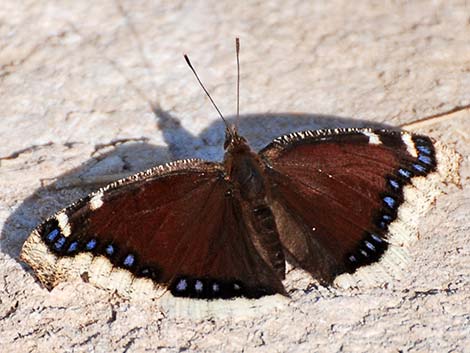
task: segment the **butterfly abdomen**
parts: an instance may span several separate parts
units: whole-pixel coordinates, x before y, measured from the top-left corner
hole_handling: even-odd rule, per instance
[[[266,256],[271,265],[283,280],[285,276],[285,259],[273,213],[267,204],[263,204],[252,207],[252,222],[256,232],[253,234],[257,234],[255,241],[266,251]]]

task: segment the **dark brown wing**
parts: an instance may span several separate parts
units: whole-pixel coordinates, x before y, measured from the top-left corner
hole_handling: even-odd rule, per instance
[[[135,278],[149,278],[161,289],[169,288],[172,294],[176,296],[203,298],[228,298],[237,296],[258,297],[266,294],[285,293],[281,282],[271,269],[260,257],[251,242],[237,202],[229,193],[230,185],[225,181],[222,165],[196,160],[176,162],[147,171],[117,182],[94,193],[58,213],[39,226],[25,243],[21,256],[37,273],[42,282],[50,287],[55,285],[58,281],[86,273],[91,281],[103,286],[110,281],[109,276],[113,271],[121,274],[123,270],[131,274],[131,281]],[[90,265],[98,262],[100,267],[95,266],[90,270]]]
[[[405,200],[403,189],[415,177],[424,176],[436,169],[436,160],[433,144],[428,137],[392,131],[361,129],[341,129],[302,132],[280,137],[260,152],[267,165],[267,172],[273,184],[274,212],[284,247],[300,265],[319,280],[330,282],[339,274],[346,272],[353,273],[358,267],[376,262],[384,253],[388,246],[387,235],[390,226],[397,218],[400,207]]]

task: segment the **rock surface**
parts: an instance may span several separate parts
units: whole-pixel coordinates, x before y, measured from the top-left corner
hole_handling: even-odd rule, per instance
[[[470,7],[466,1],[361,2],[247,1],[237,5],[230,1],[93,1],[3,1],[0,10],[0,91],[2,106],[0,114],[0,277],[0,346],[3,352],[86,351],[90,352],[197,351],[236,351],[259,352],[287,351],[358,352],[465,352],[470,346],[470,93]],[[318,288],[304,278],[292,285],[292,300],[287,308],[254,318],[202,319],[164,317],[155,302],[130,302],[84,283],[64,283],[50,292],[41,288],[18,258],[23,241],[40,220],[96,188],[92,186],[69,187],[81,179],[112,174],[129,173],[175,159],[194,157],[216,160],[222,157],[223,126],[181,57],[186,51],[227,119],[234,122],[236,72],[233,37],[241,37],[241,131],[258,149],[280,134],[308,128],[358,126],[400,126],[429,135],[452,146],[463,155],[462,190],[450,184],[420,228],[421,239],[411,249],[412,259],[402,279],[382,288],[347,290]],[[149,105],[158,107],[155,115]]]

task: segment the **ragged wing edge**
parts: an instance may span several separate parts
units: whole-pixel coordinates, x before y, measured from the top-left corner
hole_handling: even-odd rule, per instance
[[[150,279],[136,277],[130,272],[114,266],[105,256],[95,256],[89,253],[81,253],[73,257],[59,257],[52,253],[42,239],[39,233],[40,225],[30,235],[24,243],[20,256],[21,260],[27,263],[34,271],[37,277],[46,288],[51,289],[61,282],[82,278],[98,287],[115,292],[122,297],[133,300],[147,300],[158,299],[158,305],[167,317],[175,317],[199,319],[212,317],[219,318],[239,318],[252,317],[272,312],[285,306],[289,301],[285,296],[277,294],[256,299],[238,298],[227,300],[200,300],[174,297],[164,285],[158,285]],[[127,184],[157,177],[189,167],[198,168],[209,164],[217,166],[218,164],[195,159],[177,161],[155,167],[116,181],[94,192],[80,200],[61,210],[51,217],[59,220],[63,229],[67,227],[66,214],[88,202],[91,207],[99,207],[102,195],[106,192]]]
[[[439,142],[435,142],[434,147],[436,152],[437,170],[425,176],[416,176],[411,179],[411,183],[403,188],[404,200],[398,211],[397,218],[389,226],[388,232],[385,236],[390,246],[378,262],[358,269],[352,274],[341,274],[334,280],[334,285],[341,288],[360,287],[373,287],[388,283],[400,278],[409,262],[409,248],[418,238],[418,228],[420,220],[432,207],[436,199],[444,190],[445,184],[454,184],[460,187],[460,179],[459,170],[462,157],[453,149]]]

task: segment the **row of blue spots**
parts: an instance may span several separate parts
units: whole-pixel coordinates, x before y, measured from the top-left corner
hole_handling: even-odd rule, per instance
[[[122,263],[123,263],[123,265],[127,267],[131,267],[134,265],[135,261],[135,256],[132,254],[128,254],[124,259]],[[112,257],[117,251],[116,247],[112,244],[108,244],[105,248],[105,253],[110,257]],[[87,249],[91,250],[96,247],[97,243],[97,242],[94,238],[87,243]]]
[[[180,278],[176,284],[175,289],[176,292],[181,295],[185,294],[187,292],[193,292],[190,294],[194,294],[201,295],[205,289],[205,284],[199,279],[190,282],[194,283],[189,283],[188,279],[184,278]],[[220,286],[216,281],[209,287],[213,293],[213,295],[217,295],[220,290]]]
[[[55,228],[47,234],[46,239],[48,243],[52,243],[53,248],[57,251],[62,251],[68,239],[61,235],[59,229]],[[126,267],[132,267],[135,263],[135,256],[132,254],[128,254],[124,259],[122,263]],[[97,247],[98,243],[97,238],[91,238],[85,245],[85,249],[88,251],[92,251]],[[68,245],[67,250],[67,254],[72,254],[76,252],[79,248],[79,241],[73,241]],[[109,257],[113,256],[116,252],[116,246],[110,244],[105,247],[105,252]],[[150,269],[145,269],[140,272],[144,276],[152,274]]]
[[[398,174],[405,179],[409,180],[413,175],[414,174],[410,171],[404,168],[399,168],[398,170]],[[423,173],[427,171],[427,169],[426,167],[422,165],[417,163],[413,163],[412,166],[414,170],[420,173]]]
[[[128,254],[123,261],[123,265],[127,267],[131,267],[133,266],[135,262],[135,258],[133,254]],[[117,250],[115,246],[112,244],[108,244],[105,249],[105,253],[110,257],[111,257],[115,254]]]
[[[418,151],[418,161],[424,164],[424,166],[417,163],[413,164],[413,168],[418,172],[423,173],[428,171],[428,167],[432,167],[435,162],[435,158],[433,155],[433,149],[428,145],[430,142],[422,138],[415,138],[415,146]]]
[[[131,267],[134,265],[135,261],[135,256],[132,254],[128,254],[124,259],[122,263],[125,267]],[[108,244],[105,248],[105,253],[110,257],[112,257],[116,252],[116,247],[112,244]],[[90,251],[95,249],[98,243],[96,239],[93,238],[86,243],[86,249]]]
[[[403,182],[410,182],[410,180],[416,173],[422,175],[431,169],[435,162],[432,148],[429,141],[425,139],[416,138],[414,141],[416,149],[418,153],[417,159],[415,163],[411,163],[410,168],[400,167],[397,171],[398,178],[390,177],[387,179],[390,190],[394,193],[400,194]],[[379,236],[371,233],[361,242],[355,252],[348,255],[347,259],[354,268],[377,260],[384,252],[387,247],[387,243]],[[392,211],[392,215],[386,211],[379,215],[377,223],[378,228],[385,231],[394,219],[393,213],[399,206],[399,200],[395,197],[391,195],[387,195],[382,198],[384,205],[387,209]]]
[[[54,228],[53,230],[49,232],[46,236],[46,241],[48,244],[52,244],[53,249],[57,251],[61,251],[64,246],[66,242],[66,238],[62,235],[61,234],[59,229],[58,228]]]
[[[431,147],[426,145],[430,142],[421,138],[415,138],[415,148],[419,151],[417,159],[418,163],[412,163],[411,168],[416,172],[421,173],[425,173],[429,171],[429,167],[431,167],[434,163],[433,151]],[[414,176],[414,172],[406,168],[400,167],[397,171],[398,176],[404,179],[408,182]],[[389,184],[394,191],[399,191],[401,185],[399,181],[393,178],[389,178]]]
[[[61,234],[59,229],[58,228],[54,228],[53,230],[49,232],[46,236],[46,241],[48,244],[52,244],[52,248],[56,251],[60,251],[63,250],[64,246],[66,245],[67,239],[62,235]],[[78,242],[77,244],[76,241],[74,246],[74,243],[70,244],[67,251],[72,252],[78,247]],[[75,249],[73,247],[75,246]]]
[[[49,233],[46,237],[46,238],[49,242],[53,242],[52,246],[54,250],[58,251],[62,251],[65,246],[67,242],[67,238],[61,235],[58,229],[55,229]],[[74,241],[74,242],[70,243],[67,248],[67,253],[74,253],[78,248],[78,242]]]
[[[181,277],[171,284],[171,290],[172,294],[178,297],[187,297],[205,299],[228,298],[237,297],[241,295],[246,295],[243,292],[241,283],[237,281],[221,281],[206,279],[183,277]]]
[[[357,249],[354,253],[349,255],[347,259],[352,266],[353,264],[353,271],[359,266],[370,263],[379,259],[384,252],[388,244],[379,236],[373,233],[370,233],[362,240]]]
[[[372,239],[368,240],[369,239],[365,239],[364,241],[363,239],[363,246],[364,244],[365,248],[361,249],[361,254],[366,257],[368,257],[370,252],[370,256],[371,255],[377,251],[377,248],[375,244],[374,246]],[[376,235],[374,239],[377,244],[377,246],[381,244],[384,241],[378,237]]]

